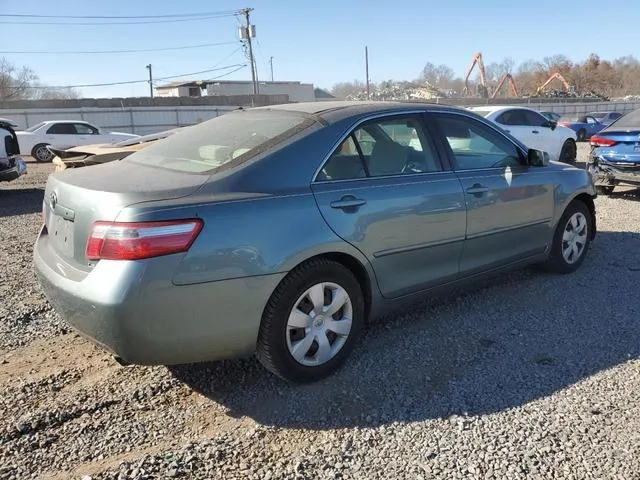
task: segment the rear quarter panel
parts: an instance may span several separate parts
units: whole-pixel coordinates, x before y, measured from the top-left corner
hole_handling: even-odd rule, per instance
[[[375,278],[367,260],[359,251],[335,235],[321,216],[312,193],[307,187],[306,191],[288,195],[265,195],[231,194],[202,198],[202,202],[191,196],[189,205],[164,206],[152,203],[128,206],[118,216],[119,221],[163,220],[175,218],[198,217],[204,219],[205,227],[173,273],[172,282],[177,285],[184,285],[287,272],[309,258],[326,253],[345,253],[357,259],[366,269],[371,280]]]

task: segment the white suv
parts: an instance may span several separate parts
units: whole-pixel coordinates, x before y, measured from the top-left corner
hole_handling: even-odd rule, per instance
[[[576,141],[577,135],[572,129],[558,125],[554,122],[549,120],[537,111],[526,107],[510,106],[480,106],[476,107],[469,107],[468,109],[494,122],[528,147],[544,151],[549,154],[550,159],[567,163],[575,163],[577,154]]]

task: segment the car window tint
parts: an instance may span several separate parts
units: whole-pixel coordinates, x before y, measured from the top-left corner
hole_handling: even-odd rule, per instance
[[[362,159],[359,154],[353,135],[350,135],[347,139],[343,141],[337,149],[332,154],[318,174],[316,180],[319,181],[344,180],[359,178],[367,176]]]
[[[524,115],[524,111],[519,109],[514,109],[503,112],[496,120],[499,123],[503,125],[510,125],[514,126],[519,125],[528,125],[527,121],[527,117]]]
[[[526,119],[526,124],[530,126],[544,126],[549,121],[541,115],[535,112],[526,110],[522,110],[523,113]]]
[[[63,134],[76,135],[76,129],[72,123],[57,123],[52,125],[51,125],[47,131],[47,134]]]
[[[435,118],[452,151],[457,170],[478,169],[496,167],[521,166],[520,155],[517,147],[506,138],[493,129],[478,121],[465,116],[450,114],[436,114]]]
[[[86,124],[80,123],[75,123],[75,128],[78,134],[82,135],[86,135],[97,134],[97,131],[92,127]]]

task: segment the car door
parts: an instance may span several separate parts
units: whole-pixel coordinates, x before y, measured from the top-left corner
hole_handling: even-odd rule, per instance
[[[50,125],[45,133],[45,143],[47,143],[54,147],[61,148],[70,148],[78,145],[78,140],[76,130],[74,124],[69,122],[61,122]]]
[[[439,138],[446,139],[445,145],[455,172],[463,187],[467,210],[467,223],[466,238],[460,264],[461,274],[470,274],[524,259],[544,252],[552,234],[552,220],[554,212],[554,186],[544,167],[531,167],[526,165],[525,154],[510,140],[494,128],[470,116],[451,112],[433,114],[434,122],[440,130]]]
[[[562,148],[566,139],[565,134],[560,130],[552,129],[548,120],[542,115],[537,112],[530,110],[524,110],[524,114],[526,119],[527,124],[531,129],[531,133],[535,137],[530,148],[535,148],[549,153],[550,157],[555,160],[559,159]]]
[[[102,137],[99,133],[98,129],[86,123],[75,123],[74,126],[77,136],[78,145],[85,145],[101,143],[105,143],[106,139]]]
[[[524,110],[515,108],[514,109],[504,110],[496,119],[496,123],[500,124],[504,130],[512,135],[530,148],[539,148],[535,146],[538,140],[531,131],[533,130],[528,123]]]
[[[459,181],[453,172],[444,168],[434,142],[425,128],[421,114],[395,114],[366,121],[353,129],[326,161],[312,184],[312,189],[322,216],[337,235],[357,248],[365,255],[373,267],[381,293],[386,297],[398,297],[456,277],[459,273],[459,263],[466,227],[466,215],[463,192]]]

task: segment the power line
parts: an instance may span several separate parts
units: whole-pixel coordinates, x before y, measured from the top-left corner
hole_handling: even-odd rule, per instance
[[[218,16],[196,17],[175,19],[161,20],[129,21],[119,22],[75,22],[47,21],[43,22],[37,21],[8,21],[0,20],[0,24],[27,25],[48,25],[52,26],[61,25],[92,26],[132,25],[155,24],[187,22],[200,21],[227,17],[232,15],[226,15],[224,16]]]
[[[47,86],[27,87],[25,88],[38,89],[44,88],[57,89],[61,89],[84,88],[109,86],[124,85],[140,83],[149,83],[148,78],[143,80],[136,80],[115,82],[92,84],[71,85],[63,86]],[[247,66],[247,64],[236,64],[223,67],[204,70],[196,72],[187,73],[157,78],[153,81],[166,80],[188,76],[195,75],[234,68],[234,70],[225,73],[217,77],[208,80],[212,80],[229,75]]]
[[[1,54],[78,54],[114,54],[131,53],[150,52],[169,51],[218,46],[237,44],[237,40],[232,42],[211,43],[192,45],[160,48],[144,49],[116,50],[90,51],[2,51]]]
[[[211,16],[215,15],[220,16],[232,16],[240,13],[240,10],[230,10],[228,11],[206,12],[153,15],[123,16],[109,16],[87,15],[77,16],[79,15],[51,15],[29,14],[0,14],[0,17],[40,18],[59,18],[82,19],[132,19],[155,18],[195,17],[200,16]]]

